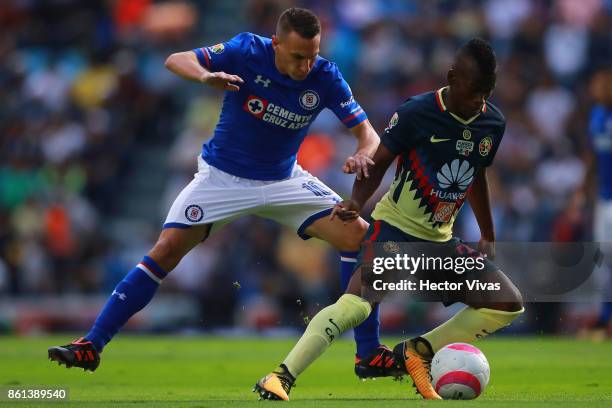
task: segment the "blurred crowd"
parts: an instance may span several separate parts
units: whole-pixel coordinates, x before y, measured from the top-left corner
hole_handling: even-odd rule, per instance
[[[382,132],[393,111],[409,96],[441,87],[455,51],[461,43],[475,36],[490,40],[496,51],[499,65],[498,84],[491,100],[503,110],[509,124],[490,175],[498,241],[578,241],[591,239],[589,202],[579,194],[584,183],[589,111],[592,104],[588,83],[596,70],[612,62],[612,1],[608,0],[313,0],[306,2],[271,0],[205,2],[132,0],[82,1],[70,0],[1,1],[0,6],[0,258],[0,293],[14,295],[107,293],[153,243],[172,200],[192,176],[201,144],[212,135],[223,95],[171,75],[164,69],[164,59],[171,53],[223,41],[244,30],[270,37],[281,10],[291,6],[306,6],[318,14],[323,24],[322,55],[337,63],[376,130]],[[322,243],[303,242],[292,232],[262,219],[246,218],[227,227],[188,255],[171,275],[161,291],[187,293],[199,302],[204,326],[297,324],[320,305],[328,304],[339,292],[337,255]],[[301,164],[344,196],[350,193],[352,177],[341,174],[341,164],[356,146],[349,133],[330,111],[320,114],[298,156]],[[477,240],[480,233],[468,207],[458,221],[455,233],[467,240]],[[143,180],[148,187],[134,192],[133,180]],[[142,159],[160,151],[162,161]]]

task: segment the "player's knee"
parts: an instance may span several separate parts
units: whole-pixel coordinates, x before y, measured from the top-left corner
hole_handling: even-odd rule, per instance
[[[521,293],[515,285],[510,280],[505,279],[501,286],[501,290],[499,292],[489,293],[479,296],[478,301],[473,302],[469,302],[470,306],[477,308],[484,308],[508,312],[518,312],[523,310],[523,301]]]
[[[515,311],[522,310],[524,309],[524,304],[523,300],[522,295],[518,289],[513,284],[515,299],[514,303]]]
[[[495,298],[488,301],[492,304],[484,307],[507,312],[517,312],[523,310],[523,301],[522,296],[518,288],[514,284],[503,272],[499,271],[500,275],[498,279],[501,284],[501,291],[495,294]]]
[[[365,220],[359,219],[353,223],[347,224],[350,228],[343,236],[339,245],[339,250],[344,251],[358,251],[367,231],[368,227],[368,223]]]
[[[502,310],[510,312],[515,312],[523,310],[523,301],[522,296],[518,288],[509,280],[508,281],[505,286],[503,295],[503,299],[506,300],[503,304],[503,308],[498,310]]]
[[[493,302],[488,308],[507,312],[518,312],[523,310],[523,304],[522,297],[515,286],[514,290],[509,292],[505,294],[502,301]]]

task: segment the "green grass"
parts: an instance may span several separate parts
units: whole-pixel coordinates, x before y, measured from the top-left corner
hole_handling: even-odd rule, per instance
[[[209,407],[278,405],[269,401],[258,402],[251,389],[254,382],[273,368],[288,352],[294,341],[290,339],[233,339],[202,337],[140,337],[118,336],[105,351],[100,367],[94,374],[57,366],[46,359],[46,349],[49,345],[64,344],[69,336],[28,338],[0,337],[0,386],[67,386],[70,390],[70,403],[0,402],[0,406],[31,407],[71,406],[122,407]],[[361,382],[352,373],[353,342],[342,339],[299,378],[297,387],[292,390],[290,405],[294,407],[417,407],[435,404],[449,406],[493,405],[503,407],[526,406],[540,407],[577,406],[612,407],[612,342],[594,344],[571,339],[498,337],[477,343],[487,356],[491,365],[491,382],[483,395],[475,401],[425,402],[416,397],[409,382],[398,383],[389,379]]]

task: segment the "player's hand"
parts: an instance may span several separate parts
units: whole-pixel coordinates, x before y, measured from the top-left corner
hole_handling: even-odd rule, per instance
[[[236,75],[229,74],[219,71],[221,72],[216,72],[206,73],[202,78],[201,82],[211,87],[219,89],[235,92],[241,88],[237,84],[243,84],[244,80],[240,77]]]
[[[361,181],[362,177],[368,178],[369,176],[368,168],[370,165],[374,165],[374,161],[369,157],[365,155],[360,153],[356,153],[355,155],[350,156],[346,159],[345,163],[342,168],[342,172],[349,174],[356,174],[356,179]]]
[[[479,239],[478,247],[478,251],[482,254],[486,255],[488,259],[492,259],[491,260],[495,258],[495,245],[494,241],[490,241],[484,238]]]
[[[349,199],[336,204],[332,210],[330,217],[330,220],[334,220],[336,216],[346,224],[355,221],[359,216],[360,208],[359,204],[354,201]]]

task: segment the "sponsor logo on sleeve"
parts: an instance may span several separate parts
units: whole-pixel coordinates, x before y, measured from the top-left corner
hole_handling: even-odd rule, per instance
[[[353,103],[355,102],[355,100],[353,96],[351,94],[351,97],[346,101],[340,103],[340,107],[343,108],[345,108],[349,106]]]
[[[219,43],[208,48],[209,50],[215,54],[220,54],[224,52],[225,48],[224,44],[223,43]]]

